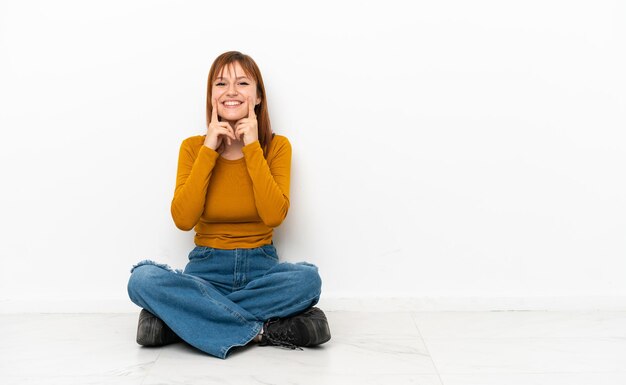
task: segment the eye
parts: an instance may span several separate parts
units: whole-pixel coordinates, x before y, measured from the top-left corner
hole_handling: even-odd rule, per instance
[[[249,85],[249,83],[245,82],[240,82],[241,85]]]
[[[219,82],[214,85],[219,86],[226,84],[222,82]]]

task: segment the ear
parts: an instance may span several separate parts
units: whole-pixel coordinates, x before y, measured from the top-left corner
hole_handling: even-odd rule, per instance
[[[258,97],[257,98],[255,105],[259,105],[261,101],[261,99],[262,98]]]

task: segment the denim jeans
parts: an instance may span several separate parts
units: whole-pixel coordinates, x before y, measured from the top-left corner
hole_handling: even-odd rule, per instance
[[[131,301],[160,318],[179,336],[189,344],[211,355],[225,359],[232,347],[243,346],[250,342],[260,331],[264,321],[276,317],[289,317],[318,303],[321,292],[321,280],[316,266],[306,262],[291,263],[280,262],[274,244],[270,244],[255,248],[221,249],[202,246],[196,246],[188,255],[189,260],[184,271],[146,259],[133,266],[128,284],[128,293]]]

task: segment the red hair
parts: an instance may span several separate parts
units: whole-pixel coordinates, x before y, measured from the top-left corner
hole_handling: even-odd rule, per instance
[[[266,94],[262,77],[259,69],[257,65],[251,57],[240,52],[236,51],[229,51],[222,54],[215,59],[209,71],[208,77],[206,110],[207,128],[210,123],[212,115],[212,84],[225,67],[235,62],[239,63],[248,77],[254,80],[257,86],[257,96],[261,98],[261,102],[254,107],[258,125],[258,138],[265,157],[267,157],[267,153],[273,136],[267,107]],[[224,143],[220,147],[224,147]]]

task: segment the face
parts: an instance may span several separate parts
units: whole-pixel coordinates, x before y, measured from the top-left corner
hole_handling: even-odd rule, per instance
[[[246,75],[238,61],[224,67],[215,80],[212,85],[212,98],[217,99],[218,105],[217,111],[222,120],[235,121],[247,117],[249,109],[247,99],[249,95],[255,104],[259,104],[261,100],[257,95],[257,85],[255,81]]]

